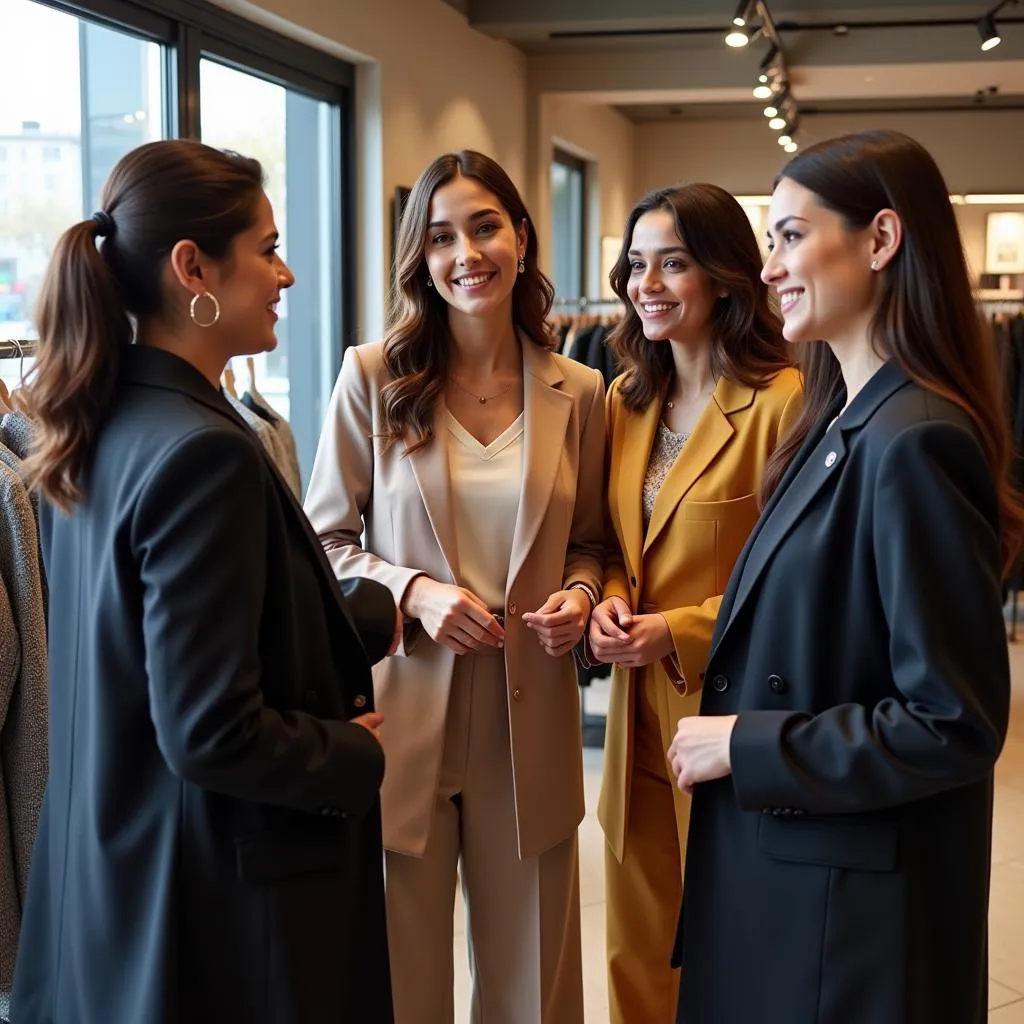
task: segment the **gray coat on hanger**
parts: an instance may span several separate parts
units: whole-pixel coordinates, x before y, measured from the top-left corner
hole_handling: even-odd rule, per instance
[[[11,984],[21,907],[27,888],[29,867],[47,776],[48,750],[47,741],[48,697],[46,625],[36,519],[28,494],[18,474],[0,460],[0,574],[5,592],[0,604],[0,795],[6,820],[0,850],[0,989],[7,992]],[[6,909],[13,905],[17,911],[12,918]],[[13,685],[7,682],[14,665]]]

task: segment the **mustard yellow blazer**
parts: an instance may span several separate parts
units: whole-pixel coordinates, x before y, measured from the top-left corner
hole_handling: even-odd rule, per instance
[[[609,464],[607,489],[610,531],[603,597],[622,597],[634,612],[660,612],[667,620],[675,644],[674,656],[647,669],[676,690],[669,697],[674,720],[697,711],[697,702],[683,697],[699,692],[718,610],[731,570],[759,515],[758,494],[767,460],[799,414],[803,397],[799,372],[788,368],[759,390],[721,378],[711,399],[659,492],[646,536],[643,531],[642,488],[662,407],[655,401],[640,413],[627,410],[620,391],[621,377],[612,382],[606,400]],[[632,768],[634,671],[614,666],[605,745],[605,768],[598,815],[613,853],[622,860]]]

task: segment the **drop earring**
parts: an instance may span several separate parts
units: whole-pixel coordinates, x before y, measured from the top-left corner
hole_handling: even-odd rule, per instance
[[[520,274],[524,273],[526,268],[525,263],[525,257],[520,255],[518,262],[518,273]]]

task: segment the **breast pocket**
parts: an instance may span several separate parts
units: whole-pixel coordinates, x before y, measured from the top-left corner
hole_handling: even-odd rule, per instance
[[[759,515],[757,495],[752,493],[738,498],[722,501],[692,501],[684,502],[681,510],[685,521],[694,527],[688,529],[690,533],[699,534],[702,545],[714,550],[713,559],[715,578],[714,593],[723,593],[737,559]]]

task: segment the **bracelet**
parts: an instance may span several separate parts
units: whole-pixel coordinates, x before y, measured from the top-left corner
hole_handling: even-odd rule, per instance
[[[572,582],[566,589],[568,590],[577,589],[584,591],[590,602],[590,612],[592,612],[599,602],[592,588],[587,584],[581,581]]]

